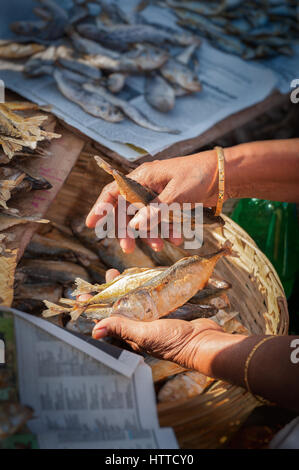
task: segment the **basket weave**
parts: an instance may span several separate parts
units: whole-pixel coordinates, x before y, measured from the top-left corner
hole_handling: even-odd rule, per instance
[[[204,243],[201,253],[210,252],[228,239],[232,242],[234,251],[239,256],[223,258],[218,262],[214,271],[216,275],[230,282],[233,287],[228,293],[233,311],[239,311],[238,318],[252,334],[261,334],[284,335],[288,334],[288,310],[283,288],[274,267],[245,231],[228,217],[224,215],[225,223],[224,228],[213,232],[206,229],[204,233]],[[234,386],[218,380],[207,392],[188,400],[158,404],[160,425],[173,427],[181,448],[217,448],[223,446],[254,409],[261,404],[254,396],[240,387]]]
[[[204,244],[199,253],[211,253],[228,239],[232,242],[234,251],[240,256],[223,258],[217,263],[215,274],[231,283],[233,287],[228,293],[232,309],[239,312],[239,319],[253,335],[263,333],[285,335],[288,331],[288,310],[283,288],[275,270],[270,262],[244,230],[227,217],[223,216],[226,223],[224,228],[212,231],[204,229]],[[183,448],[215,448],[222,447],[257,405],[261,404],[252,395],[241,388],[217,380],[208,391],[196,397],[184,401],[159,404],[158,411],[161,426],[170,426],[174,428],[179,444]],[[92,157],[96,152],[88,147],[81,155],[63,187],[46,215],[50,220],[62,224],[67,223],[72,217],[85,216],[101,190],[112,178],[98,168]],[[119,168],[128,172],[129,168]]]

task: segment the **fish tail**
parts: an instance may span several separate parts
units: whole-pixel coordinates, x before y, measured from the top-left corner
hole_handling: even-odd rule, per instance
[[[76,288],[72,293],[73,296],[77,296],[82,294],[86,294],[92,292],[93,292],[96,290],[94,285],[80,278],[76,278],[75,280]]]
[[[108,173],[108,174],[113,175],[115,170],[114,169],[112,166],[100,157],[98,156],[94,156],[95,159],[100,168],[101,168]]]

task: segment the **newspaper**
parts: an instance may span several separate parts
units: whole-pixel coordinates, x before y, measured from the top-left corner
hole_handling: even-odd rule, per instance
[[[86,448],[90,449],[151,448],[177,448],[177,444],[173,431],[167,428],[159,429],[151,370],[140,356],[113,346],[102,341],[84,340],[80,335],[74,334],[43,319],[11,309],[15,316],[15,329],[17,352],[19,389],[21,403],[33,407],[35,414],[29,425],[29,430],[37,435],[40,448]]]
[[[146,101],[142,93],[142,77],[129,77],[126,89],[119,95],[125,97],[151,120],[157,124],[179,130],[180,134],[176,135],[151,131],[136,125],[128,119],[116,124],[92,117],[75,104],[68,101],[57,89],[52,77],[47,76],[31,79],[26,77],[20,72],[4,70],[0,71],[0,77],[8,87],[39,104],[51,104],[53,113],[91,138],[130,160],[136,160],[146,152],[153,155],[167,148],[176,142],[193,138],[201,134],[226,117],[265,99],[278,84],[279,79],[273,66],[273,71],[259,63],[247,62],[235,56],[224,53],[212,47],[204,40],[198,51],[199,70],[198,74],[203,86],[203,92],[178,98],[174,109],[168,113],[161,113],[152,108]],[[0,32],[2,37],[12,36],[8,25],[17,19],[16,13],[22,11],[22,19],[32,19],[32,0],[25,3],[21,0],[12,0],[4,3],[0,21]],[[150,22],[178,28],[173,13],[150,4],[143,16]],[[122,7],[133,8],[137,0],[122,1]]]

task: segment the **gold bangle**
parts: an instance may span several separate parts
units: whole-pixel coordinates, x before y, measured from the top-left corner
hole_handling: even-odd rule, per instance
[[[268,401],[254,394],[251,389],[249,384],[248,375],[248,371],[251,360],[258,348],[267,341],[271,339],[276,338],[276,336],[267,336],[257,343],[250,352],[247,358],[245,363],[244,374],[244,381],[247,391],[253,395],[258,401],[260,401],[265,404],[273,404]]]
[[[216,146],[215,149],[217,154],[218,160],[218,167],[219,183],[217,204],[215,210],[215,216],[217,216],[221,213],[224,200],[225,181],[224,162],[224,152],[222,147],[221,147]]]

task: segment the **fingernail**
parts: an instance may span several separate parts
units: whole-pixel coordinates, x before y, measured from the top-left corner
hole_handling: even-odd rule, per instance
[[[95,339],[100,339],[106,336],[107,334],[107,328],[103,327],[104,328],[98,328],[93,332],[92,337]]]
[[[156,252],[160,251],[161,249],[161,244],[158,244],[155,243],[151,244],[152,249]]]

